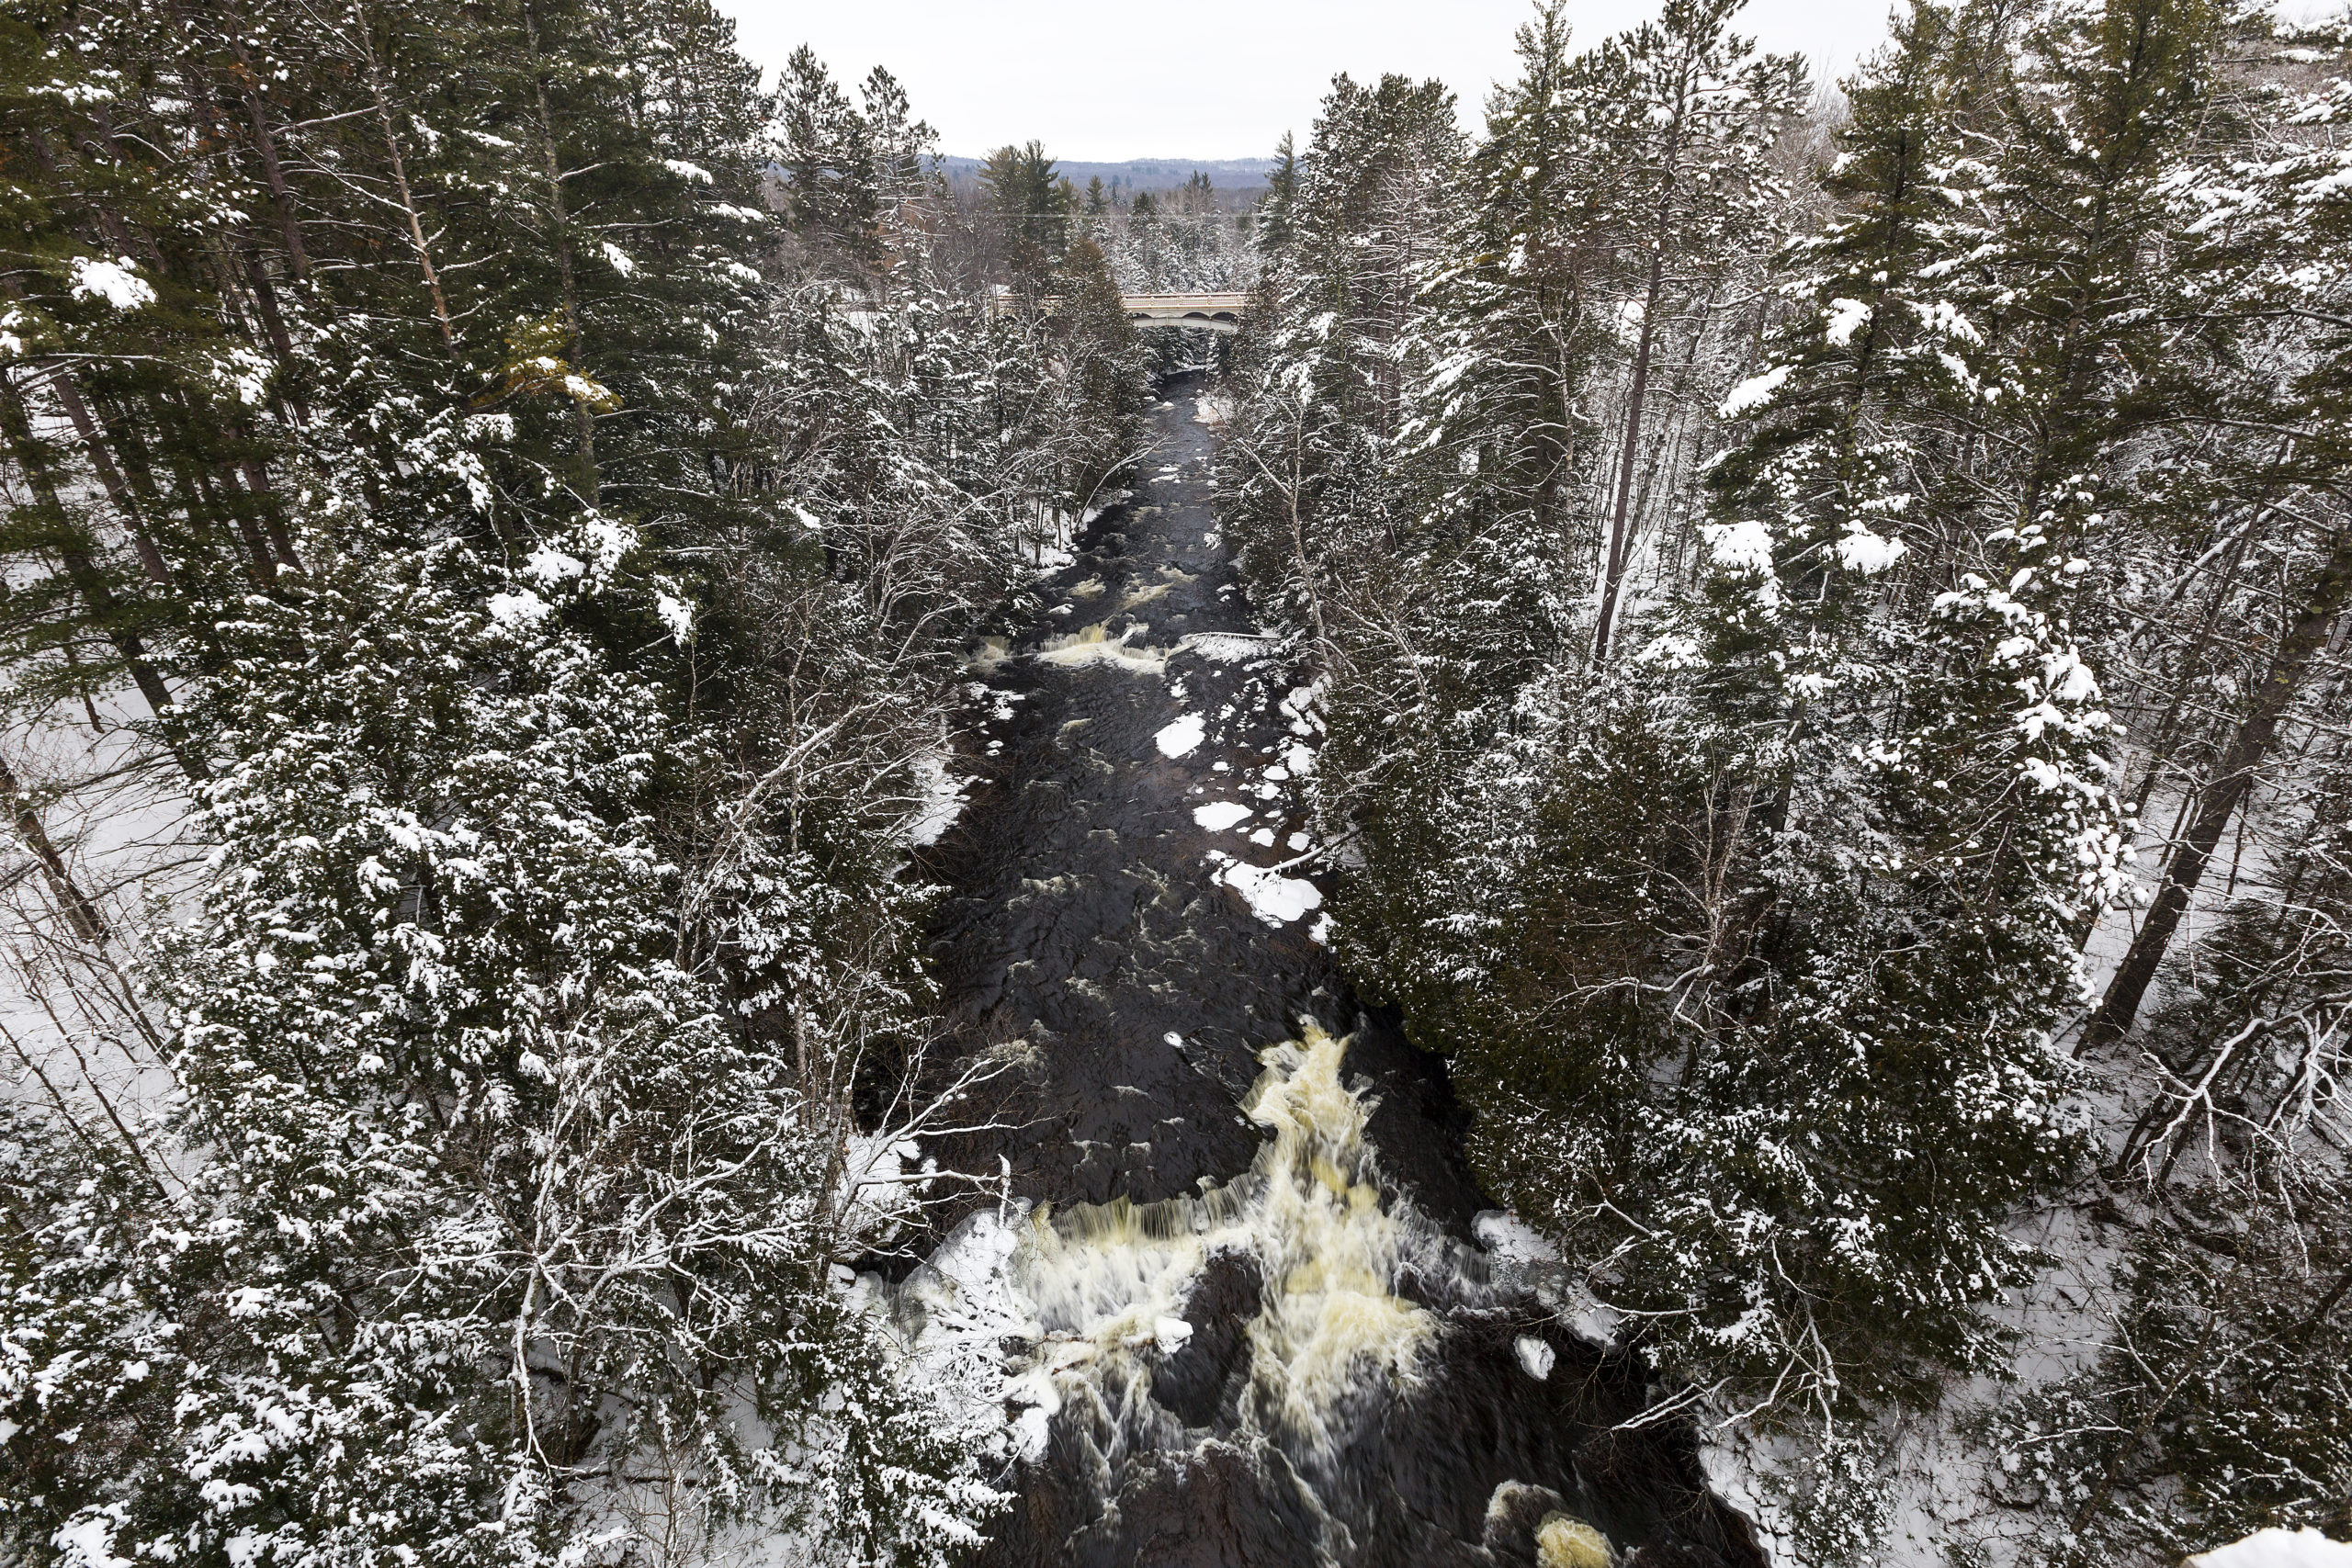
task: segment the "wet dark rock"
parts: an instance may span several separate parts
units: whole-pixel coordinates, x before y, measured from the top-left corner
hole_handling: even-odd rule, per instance
[[[1537,1531],[1545,1518],[1554,1513],[1571,1512],[1567,1500],[1553,1489],[1509,1481],[1497,1488],[1487,1506],[1481,1544],[1500,1568],[1540,1568]]]
[[[1250,1364],[1246,1338],[1248,1321],[1260,1313],[1263,1279],[1253,1258],[1221,1251],[1210,1257],[1182,1315],[1194,1331],[1181,1349],[1167,1357],[1152,1379],[1151,1396],[1190,1427],[1232,1428],[1238,1422],[1238,1404]]]
[[[1213,1441],[1185,1455],[1154,1455],[1133,1470],[1112,1507],[1091,1525],[1073,1534],[1067,1558],[988,1558],[996,1562],[1067,1561],[1075,1568],[1298,1568],[1314,1558],[1301,1555],[1300,1542],[1315,1539],[1317,1523],[1294,1478],[1276,1461],[1270,1469],[1264,1455]]]

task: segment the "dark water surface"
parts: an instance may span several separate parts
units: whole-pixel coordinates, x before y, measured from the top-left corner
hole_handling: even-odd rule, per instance
[[[1133,500],[1092,525],[1074,563],[1045,581],[1047,610],[985,670],[999,713],[970,804],[933,860],[953,888],[934,934],[959,1046],[1013,1056],[1005,1108],[1019,1128],[943,1152],[966,1169],[1010,1166],[1012,1193],[1036,1206],[1002,1232],[1035,1300],[1035,1334],[1006,1337],[1001,1354],[1039,1390],[1015,1504],[978,1561],[1004,1565],[1561,1564],[1597,1561],[1594,1529],[1625,1559],[1649,1565],[1760,1563],[1744,1524],[1704,1494],[1690,1434],[1672,1425],[1614,1430],[1654,1395],[1637,1362],[1591,1348],[1524,1291],[1496,1283],[1471,1226],[1485,1202],[1461,1156],[1461,1118],[1438,1061],[1408,1047],[1390,1019],[1362,1008],[1319,943],[1300,895],[1263,919],[1227,879],[1293,860],[1305,822],[1296,747],[1312,742],[1286,671],[1261,643],[1218,537],[1208,478],[1214,432],[1195,420],[1197,387],[1178,386],[1155,418],[1159,446]],[[1204,738],[1175,757],[1157,739],[1189,713]],[[1319,1030],[1348,1038],[1347,1049],[1268,1051]],[[1193,814],[1216,802],[1253,814],[1215,831]]]

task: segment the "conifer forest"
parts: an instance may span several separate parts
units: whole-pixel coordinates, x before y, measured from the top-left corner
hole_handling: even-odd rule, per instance
[[[0,1568],[2345,1568],[2352,1511],[2352,29],[2233,0],[1905,0],[1883,41],[1834,80],[1747,37],[1738,0],[1676,0],[1613,36],[1540,0],[1489,97],[1418,75],[1343,76],[1255,182],[1071,178],[1039,141],[956,161],[888,70],[842,81],[808,48],[763,71],[707,0],[0,0]]]

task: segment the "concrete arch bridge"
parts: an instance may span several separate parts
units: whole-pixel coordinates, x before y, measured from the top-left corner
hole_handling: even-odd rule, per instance
[[[1131,320],[1141,325],[1170,325],[1228,334],[1238,330],[1240,315],[1250,301],[1247,292],[1217,292],[1214,293],[1136,293],[1122,295],[1122,305]]]

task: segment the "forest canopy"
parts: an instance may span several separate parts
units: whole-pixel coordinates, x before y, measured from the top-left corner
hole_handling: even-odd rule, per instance
[[[1159,391],[1190,375],[1218,433],[1217,521],[1312,753],[1317,928],[1356,987],[1445,1065],[1477,1184],[1544,1260],[1543,1308],[1638,1359],[1663,1421],[1708,1443],[1778,1547],[1807,1565],[1878,1562],[1905,1529],[1963,1563],[2159,1564],[2266,1526],[2352,1534],[2352,773],[2345,657],[2352,582],[2352,36],[2212,0],[1914,0],[1883,47],[1835,85],[1737,32],[1738,0],[1667,0],[1654,21],[1589,40],[1548,0],[1481,114],[1437,81],[1340,78],[1260,195],[1078,187],[1033,141],[959,180],[888,71],[845,86],[805,47],[766,82],[708,0],[11,0],[0,12],[0,875],[9,1002],[0,1009],[0,1562],[75,1568],[962,1561],[1022,1492],[1007,1415],[915,1367],[870,1282],[877,1258],[911,1262],[998,1173],[940,1168],[1011,1056],[945,1054],[925,861],[987,724],[983,662],[1138,473]],[[1140,334],[1123,293],[1247,290],[1238,335]]]

